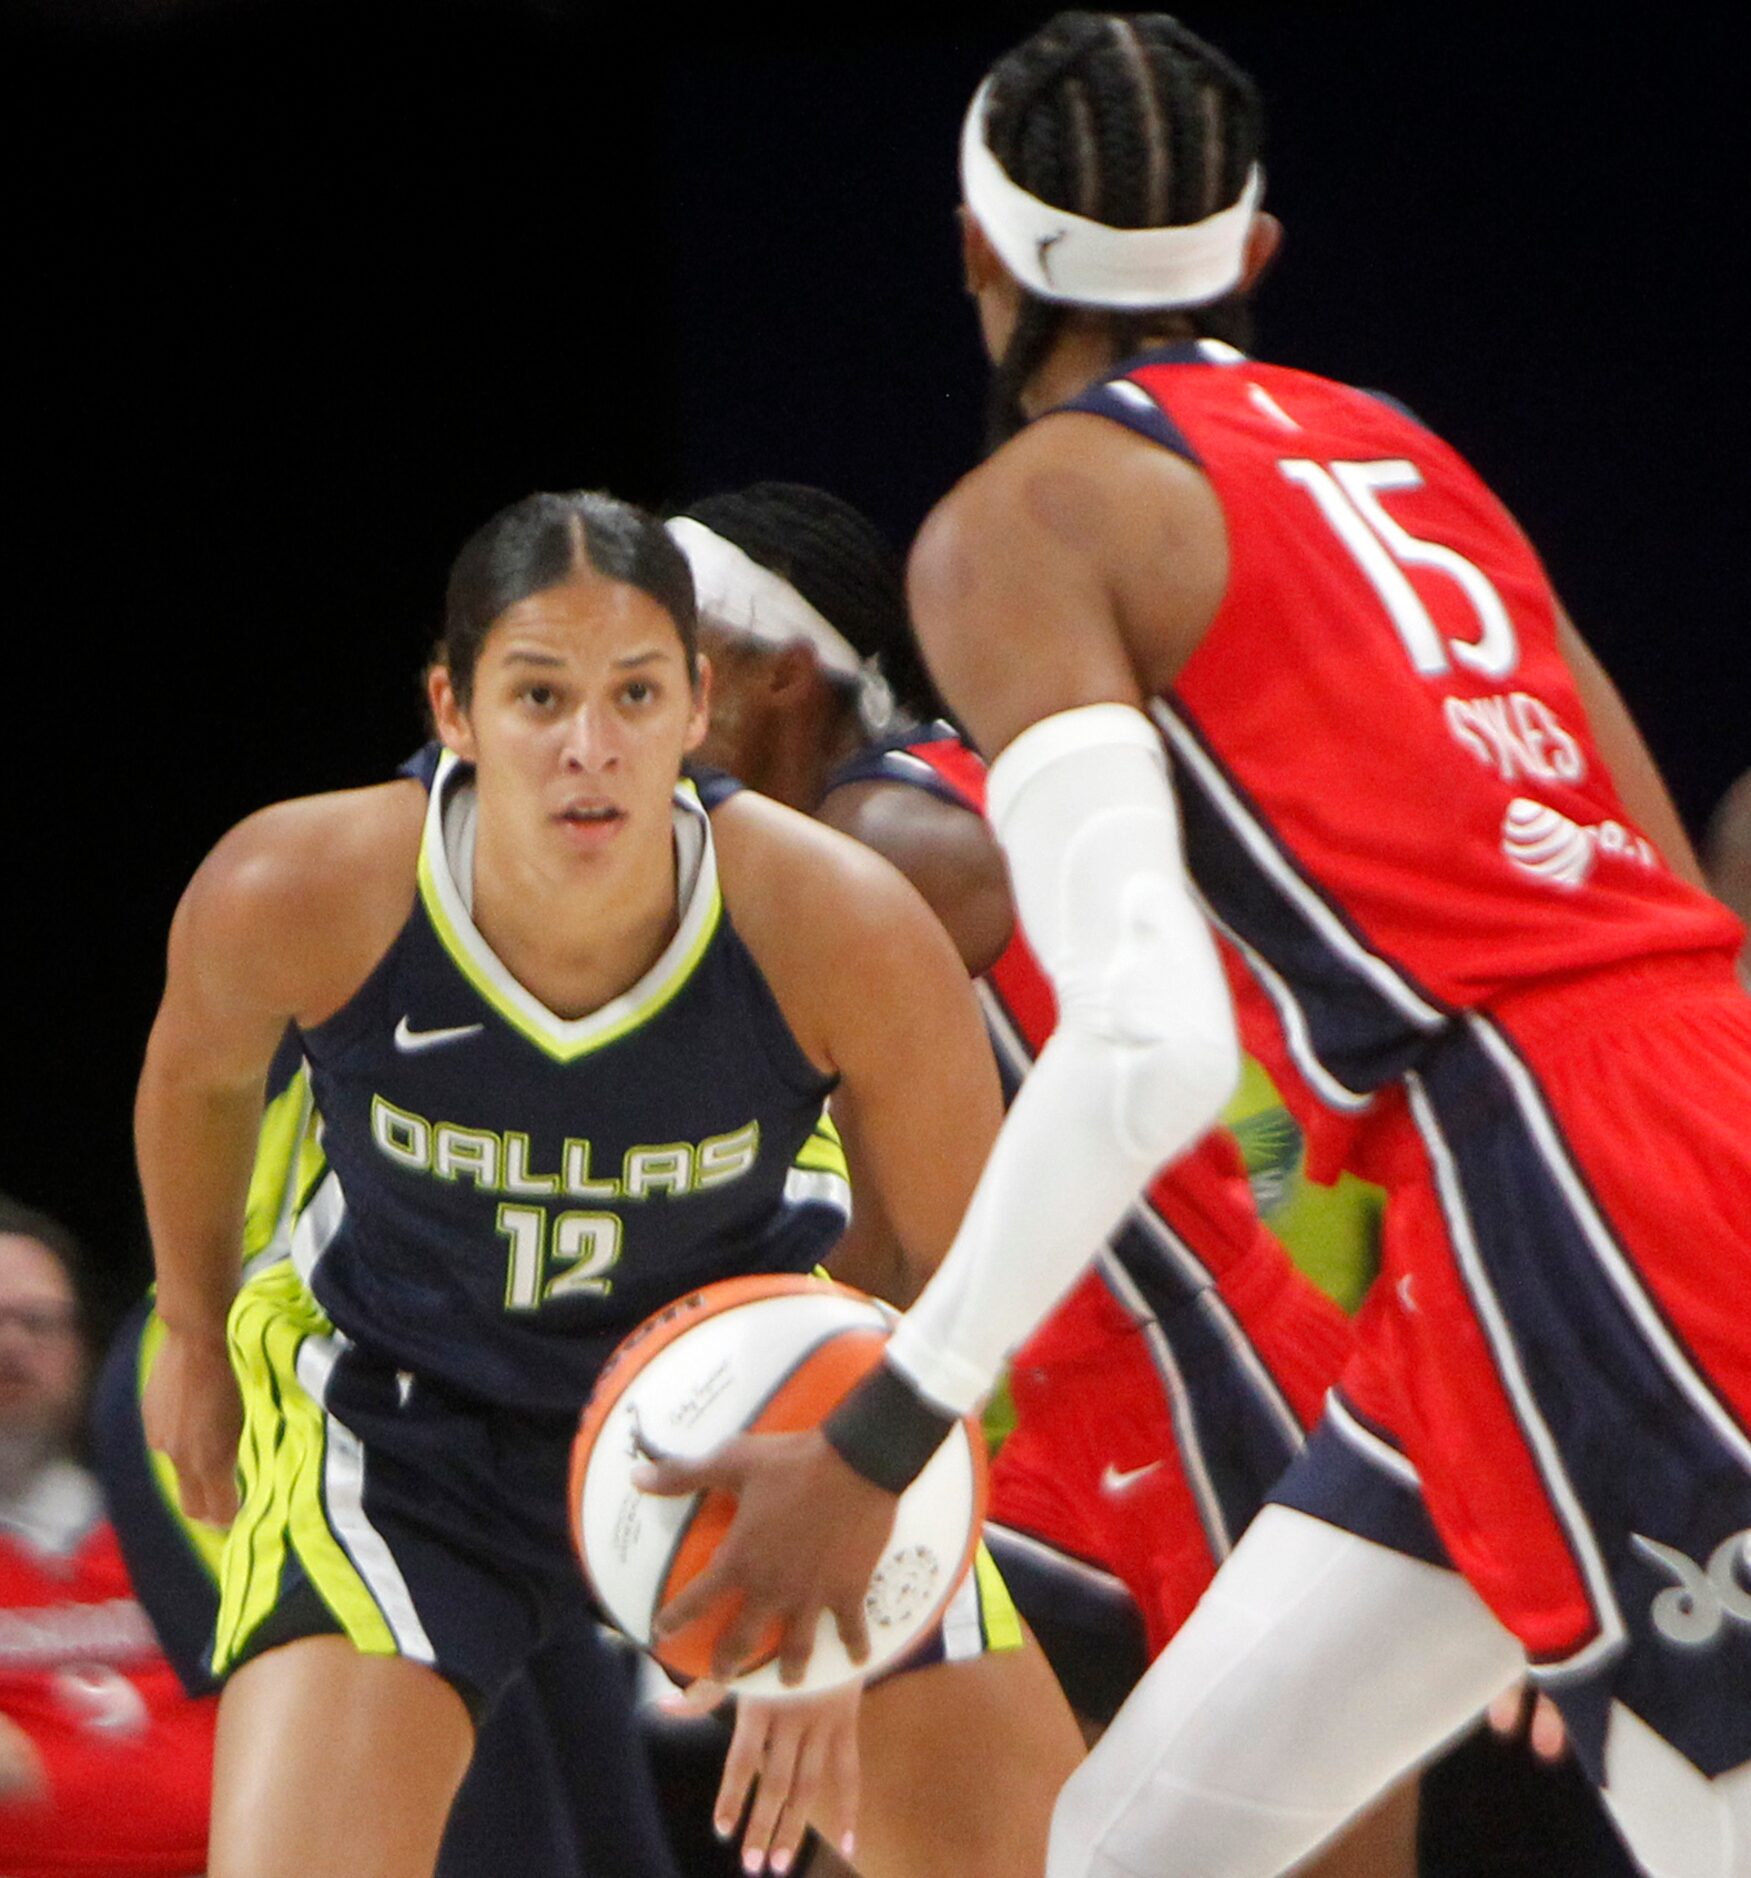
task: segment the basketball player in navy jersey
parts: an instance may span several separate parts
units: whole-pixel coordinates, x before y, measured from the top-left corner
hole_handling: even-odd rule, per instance
[[[1309,1129],[1387,1190],[1384,1261],[1343,1386],[1300,1460],[1059,1802],[1049,1872],[1267,1878],[1309,1853],[1382,1787],[1468,1724],[1530,1663],[1638,1860],[1662,1878],[1726,1878],[1751,1864],[1751,1340],[1739,1299],[1751,1277],[1751,1005],[1732,975],[1742,927],[1709,896],[1648,752],[1511,520],[1451,449],[1380,398],[1246,358],[1245,297],[1278,239],[1261,203],[1260,110],[1245,75],[1165,16],[1062,15],[993,68],[963,127],[967,273],[991,357],[1000,447],[937,508],[912,553],[913,613],[934,677],[992,762],[989,800],[1025,931],[1053,982],[1061,1023],[1008,1117],[950,1257],[896,1331],[885,1365],[813,1439],[783,1450],[751,1439],[656,1479],[678,1489],[723,1481],[747,1496],[716,1563],[664,1618],[679,1623],[733,1588],[752,1591],[721,1649],[733,1663],[760,1622],[844,1608],[864,1580],[870,1544],[838,1526],[839,1460],[893,1491],[974,1401],[1153,1170],[1202,1134],[1232,1087],[1238,1053],[1229,972],[1258,985],[1242,1013]],[[1443,1564],[1406,1557],[1340,1528],[1382,1478],[1420,1491]]]
[[[143,1406],[149,1438],[175,1465],[188,1513],[227,1523],[213,1664],[223,1675],[210,1866],[214,1874],[428,1873],[481,1713],[545,1635],[584,1601],[566,1527],[565,1469],[578,1410],[603,1359],[625,1331],[690,1286],[743,1271],[811,1270],[843,1228],[847,1184],[827,1093],[855,1107],[881,1203],[915,1249],[947,1244],[995,1128],[1000,1098],[976,1008],[952,948],[909,885],[859,846],[743,792],[677,788],[681,759],[703,736],[708,698],[686,562],[656,522],[610,496],[532,496],[495,516],[460,552],[449,585],[444,652],[429,691],[444,747],[428,778],[277,805],[232,831],[194,877],[172,927],[167,985],[140,1081],[137,1136],[165,1333]],[[901,1804],[866,1805],[859,1854],[869,1872],[1014,1872],[1038,1865],[1051,1794],[1076,1758],[1075,1730],[1037,1651],[1015,1648],[889,1680],[867,1703],[910,1725],[882,1758]],[[266,1067],[288,1023],[297,1025],[319,1121],[301,1157],[289,1256],[236,1283]],[[793,1819],[767,1822],[748,1864],[787,1869],[813,1801],[845,1798],[839,1754],[856,1691],[825,1704],[820,1728],[777,1723],[755,1753]],[[886,1531],[889,1496],[836,1462],[870,1532]],[[971,1737],[989,1749],[989,1765],[951,1750]],[[926,1784],[944,1806],[905,1810]]]

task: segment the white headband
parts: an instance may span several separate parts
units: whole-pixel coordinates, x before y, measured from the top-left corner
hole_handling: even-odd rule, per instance
[[[803,639],[813,648],[824,670],[856,687],[860,714],[870,733],[879,734],[893,717],[894,701],[875,659],[862,660],[853,646],[788,580],[753,559],[743,549],[689,516],[678,516],[665,525],[687,559],[692,574],[698,611],[720,626],[776,648]]]
[[[1263,189],[1262,170],[1253,164],[1238,201],[1194,224],[1145,228],[1116,228],[1046,204],[1017,185],[1002,168],[986,142],[985,123],[992,82],[988,77],[975,95],[964,122],[961,144],[961,183],[967,206],[1007,268],[1027,290],[1047,300],[1117,308],[1196,307],[1220,298],[1238,285],[1244,272],[1247,241]]]

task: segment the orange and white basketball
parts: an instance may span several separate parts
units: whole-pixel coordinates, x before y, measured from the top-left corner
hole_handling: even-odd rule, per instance
[[[816,1426],[880,1360],[894,1316],[888,1307],[848,1287],[795,1273],[727,1279],[690,1294],[657,1313],[624,1340],[605,1367],[584,1413],[573,1451],[569,1497],[573,1534],[582,1565],[604,1611],[624,1633],[684,1679],[707,1674],[714,1644],[734,1613],[727,1600],[660,1644],[652,1639],[652,1619],[705,1567],[733,1517],[734,1499],[719,1491],[670,1498],[643,1493],[630,1482],[646,1441],[661,1453],[696,1459],[740,1432],[793,1432]],[[774,1629],[753,1667],[734,1681],[734,1690],[768,1696],[822,1692],[892,1665],[939,1620],[972,1561],[985,1504],[985,1448],[978,1422],[969,1419],[953,1432],[898,1501],[894,1528],[865,1598],[872,1654],[866,1665],[852,1665],[830,1616],[823,1615],[803,1684],[789,1689],[779,1682]]]

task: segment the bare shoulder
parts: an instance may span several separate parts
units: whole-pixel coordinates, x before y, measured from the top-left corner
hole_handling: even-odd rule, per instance
[[[406,920],[413,901],[425,796],[418,784],[405,779],[375,786],[284,801],[254,813],[223,836],[194,875],[178,909],[172,945],[194,950],[199,963],[214,971],[240,970],[267,995],[283,997],[288,1014],[312,1023],[331,1013],[356,989]]]
[[[924,958],[946,957],[961,969],[946,935],[919,894],[895,867],[860,842],[750,791],[740,791],[712,813],[725,908],[774,993],[796,1037],[813,1060],[830,1073],[838,1068],[831,1041],[846,1002],[883,996]]]
[[[976,977],[1001,955],[1013,932],[1013,911],[1005,860],[986,821],[971,809],[895,781],[854,782],[832,792],[821,805],[819,817],[885,857],[906,876],[950,933],[966,967]]]
[[[1105,418],[1059,411],[1027,427],[952,489],[924,523],[909,560],[908,589],[920,641],[946,695],[993,754],[1024,724],[1057,710],[1110,701],[1133,702],[1168,685],[1220,605],[1228,575],[1227,539],[1220,501],[1197,466]]]

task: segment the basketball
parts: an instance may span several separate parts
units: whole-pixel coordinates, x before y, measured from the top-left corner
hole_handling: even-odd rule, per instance
[[[736,1511],[733,1497],[717,1491],[668,1498],[639,1491],[629,1477],[649,1446],[664,1454],[696,1459],[741,1432],[784,1433],[813,1428],[880,1361],[894,1315],[886,1306],[848,1287],[792,1273],[735,1278],[700,1289],[655,1314],[624,1340],[605,1367],[584,1413],[573,1451],[569,1500],[574,1544],[596,1597],[614,1624],[679,1678],[707,1676],[713,1647],[735,1610],[726,1602],[660,1643],[652,1638],[653,1617],[705,1568]],[[816,1694],[890,1667],[939,1620],[971,1564],[985,1504],[985,1449],[979,1425],[969,1418],[949,1437],[898,1502],[894,1529],[864,1598],[871,1649],[865,1665],[852,1664],[830,1615],[823,1613],[804,1681],[788,1687],[779,1680],[776,1624],[750,1668],[730,1685],[736,1692],[770,1696]]]

